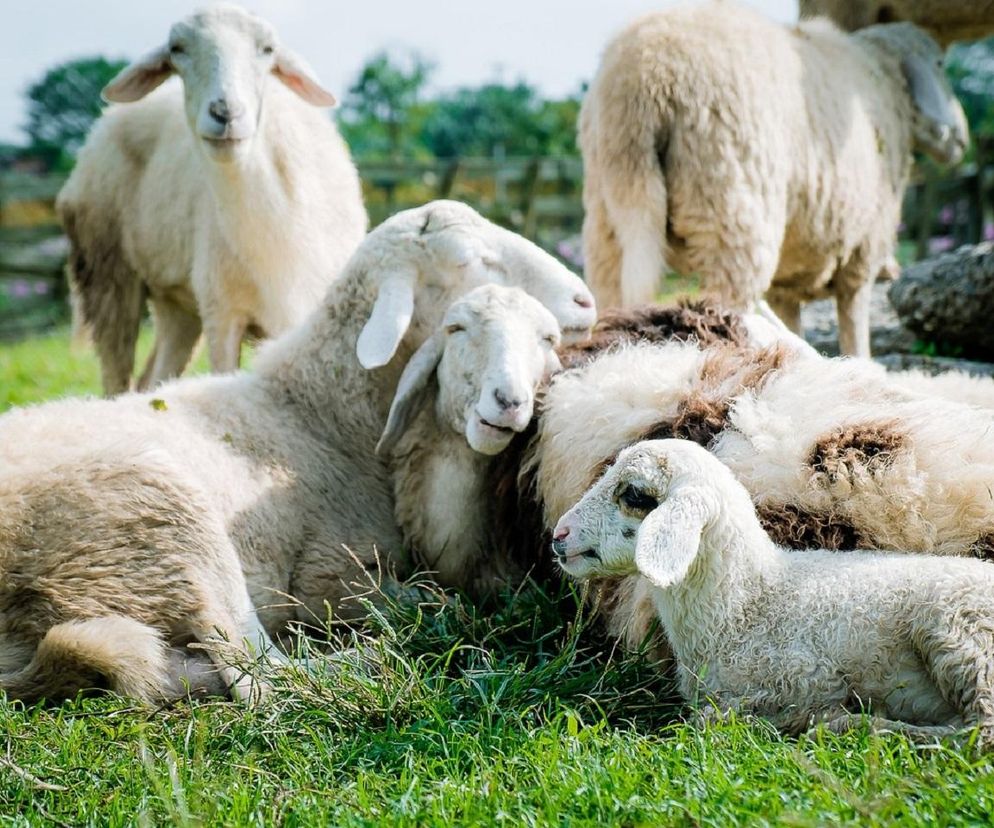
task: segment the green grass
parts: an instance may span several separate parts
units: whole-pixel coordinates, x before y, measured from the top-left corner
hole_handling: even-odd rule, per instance
[[[994,806],[994,762],[953,746],[915,748],[901,737],[868,734],[783,738],[762,723],[734,720],[697,729],[684,723],[666,680],[638,657],[621,658],[597,627],[577,612],[578,598],[567,589],[553,597],[530,585],[484,612],[452,597],[415,606],[389,606],[364,633],[335,632],[348,643],[362,645],[376,667],[282,674],[270,699],[253,710],[218,701],[184,703],[165,710],[144,709],[111,697],[82,698],[66,705],[28,707],[0,701],[0,825],[374,825],[725,825],[740,824],[990,825]],[[70,356],[65,332],[13,346],[0,346],[0,406],[98,390],[95,362],[85,352]]]

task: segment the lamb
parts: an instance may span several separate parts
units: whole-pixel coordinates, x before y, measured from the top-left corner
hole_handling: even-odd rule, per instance
[[[823,15],[830,17],[843,29],[854,30],[877,23],[904,21],[913,23],[927,30],[945,47],[954,41],[979,39],[994,34],[994,3],[989,0],[799,0],[800,17],[807,18]]]
[[[137,386],[143,390],[182,373],[203,330],[213,371],[236,370],[245,333],[274,338],[300,323],[317,305],[365,234],[367,223],[357,172],[336,128],[320,108],[334,105],[335,98],[320,86],[302,60],[282,44],[270,24],[232,5],[218,5],[174,24],[167,43],[122,71],[104,90],[106,100],[128,104],[109,108],[96,123],[56,204],[71,243],[68,270],[76,308],[94,340],[101,363],[104,392],[110,396],[129,389],[142,310],[147,297],[155,321],[156,345]],[[183,86],[155,89],[175,73]]]
[[[942,54],[936,42],[910,24],[877,25],[848,36],[823,19],[785,28],[735,5],[711,3],[647,16],[633,24],[610,43],[580,112],[579,141],[584,160],[584,245],[588,279],[601,307],[651,302],[660,274],[669,266],[683,273],[700,273],[704,289],[732,307],[748,310],[767,293],[770,306],[790,329],[799,334],[801,301],[834,294],[838,305],[841,349],[845,354],[869,356],[868,312],[871,282],[890,262],[914,149],[947,163],[960,159],[968,141],[966,118],[942,72]]]
[[[642,442],[625,450],[597,483],[557,522],[553,544],[559,566],[576,578],[600,574],[634,574],[647,580],[656,611],[676,654],[680,692],[688,702],[708,702],[719,714],[733,710],[762,716],[790,734],[820,723],[839,733],[859,724],[867,711],[872,729],[904,732],[915,739],[931,739],[980,725],[982,747],[994,747],[994,568],[977,561],[908,556],[887,552],[788,551],[774,544],[760,525],[748,492],[727,467],[699,445],[671,439]]]
[[[274,656],[270,640],[294,620],[363,617],[355,589],[368,589],[370,580],[412,571],[396,521],[390,463],[375,454],[404,365],[436,328],[448,303],[481,284],[519,286],[547,307],[569,341],[585,334],[595,317],[592,300],[581,280],[540,249],[456,202],[437,202],[396,215],[368,235],[322,304],[302,325],[264,348],[253,373],[176,380],[153,393],[125,395],[111,400],[68,400],[10,412],[0,418],[0,648],[8,654],[0,686],[12,684],[25,699],[76,692],[64,678],[101,672],[113,688],[147,697],[165,693],[162,676],[186,641],[208,642],[213,630],[244,656],[254,651]],[[84,636],[99,618],[115,630],[136,630],[127,640],[91,635],[69,646],[75,630]],[[78,666],[71,671],[53,669],[61,654]],[[134,596],[149,593],[149,602],[136,605]],[[220,561],[208,567],[207,549]],[[200,575],[189,574],[190,554]]]

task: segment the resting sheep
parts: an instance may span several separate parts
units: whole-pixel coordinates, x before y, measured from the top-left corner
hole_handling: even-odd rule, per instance
[[[70,400],[9,412],[0,419],[0,647],[8,656],[0,686],[15,675],[25,698],[70,692],[50,665],[59,652],[86,665],[101,665],[113,688],[155,687],[169,655],[163,648],[203,639],[213,627],[235,645],[244,639],[268,652],[267,636],[282,632],[288,621],[362,616],[352,597],[373,578],[411,572],[397,521],[390,464],[375,454],[405,361],[436,329],[449,302],[478,286],[491,283],[521,287],[547,307],[570,341],[587,332],[594,318],[592,299],[581,281],[539,248],[455,202],[437,202],[393,216],[368,236],[322,304],[301,326],[263,349],[254,373],[178,380],[151,394],[130,394],[111,400]],[[65,624],[122,617],[145,630],[148,657],[135,663],[135,642],[103,638],[67,651]],[[206,569],[201,549],[212,549],[223,577]],[[207,585],[185,574],[192,556]],[[33,676],[24,673],[34,653],[44,656]],[[550,319],[535,315],[545,336]],[[131,595],[151,594],[147,607]],[[170,573],[159,577],[149,560]],[[134,679],[143,669],[152,679]]]
[[[941,49],[924,33],[909,24],[875,26],[850,35],[821,20],[784,28],[733,4],[711,3],[646,16],[622,32],[608,47],[580,114],[579,141],[584,159],[584,244],[588,278],[601,308],[650,302],[665,268],[700,274],[704,289],[739,310],[751,307],[767,293],[771,306],[791,330],[800,333],[800,302],[834,294],[838,310],[842,353],[869,356],[868,314],[871,283],[890,262],[914,149],[926,152],[944,163],[960,159],[968,141],[966,118],[943,74]]]
[[[238,368],[241,343],[247,331],[271,338],[297,325],[316,307],[364,235],[367,224],[357,172],[334,125],[322,108],[334,104],[334,97],[318,85],[303,61],[280,43],[270,24],[233,6],[219,5],[174,24],[167,43],[121,72],[103,91],[108,100],[129,104],[108,109],[94,127],[56,204],[72,246],[68,266],[76,311],[81,312],[100,356],[105,394],[128,390],[140,320],[146,298],[151,303],[156,335],[155,348],[138,385],[146,389],[183,372],[203,328],[213,371],[226,372]],[[175,73],[183,85],[152,91]]]
[[[974,40],[994,34],[994,2],[990,0],[799,0],[800,16],[807,18],[823,15],[830,17],[843,29],[853,30],[878,23],[905,21],[913,23],[929,31],[943,46],[958,40]]]
[[[870,726],[930,739],[980,724],[984,747],[994,743],[994,568],[977,561],[953,561],[932,556],[817,550],[790,552],[774,545],[761,526],[748,493],[726,466],[698,445],[678,440],[647,441],[628,448],[555,527],[553,547],[561,567],[576,578],[604,574],[636,575],[647,580],[655,609],[676,655],[680,692],[687,701],[713,704],[721,713],[731,710],[761,715],[791,734],[822,722],[838,732],[859,724],[863,711],[872,714]]]

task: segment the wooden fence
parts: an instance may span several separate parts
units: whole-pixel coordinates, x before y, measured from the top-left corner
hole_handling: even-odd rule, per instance
[[[437,198],[452,198],[467,202],[493,220],[527,236],[580,270],[578,237],[583,215],[581,199],[582,165],[576,157],[546,158],[471,158],[426,161],[366,162],[359,165],[369,214],[374,225],[396,211]],[[64,321],[66,311],[65,290],[62,272],[66,245],[57,242],[60,233],[52,206],[64,177],[0,173],[0,340]],[[980,162],[944,175],[929,169],[920,173],[906,196],[900,255],[904,261],[925,257],[946,248],[979,241],[994,234],[994,142],[983,142],[976,148]]]

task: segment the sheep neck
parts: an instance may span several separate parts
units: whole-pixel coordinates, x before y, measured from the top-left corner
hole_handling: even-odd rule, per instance
[[[713,649],[715,641],[724,640],[746,617],[749,605],[785,563],[785,553],[773,544],[752,512],[747,521],[732,522],[727,514],[706,527],[702,536],[698,555],[684,580],[666,589],[653,588],[654,598],[658,613],[680,663],[686,665],[699,665]]]

